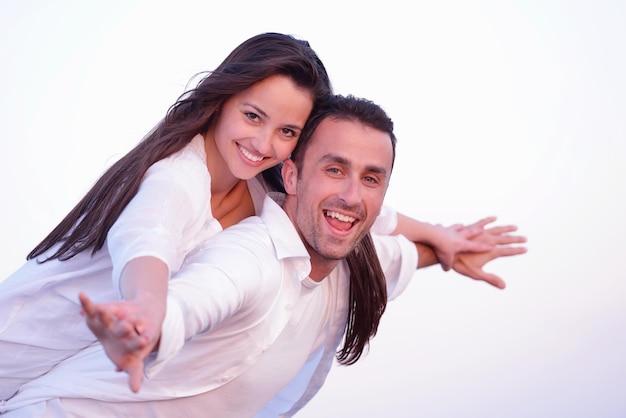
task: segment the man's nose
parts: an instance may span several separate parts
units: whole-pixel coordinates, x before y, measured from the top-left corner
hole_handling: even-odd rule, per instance
[[[361,184],[360,179],[351,177],[347,177],[343,183],[341,191],[339,197],[346,202],[346,204],[350,206],[359,205],[361,202]]]

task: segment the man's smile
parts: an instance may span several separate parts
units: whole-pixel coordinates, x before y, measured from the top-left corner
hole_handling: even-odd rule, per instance
[[[354,217],[330,210],[325,210],[324,214],[328,223],[334,228],[341,231],[347,231],[351,229],[355,224],[358,220]]]

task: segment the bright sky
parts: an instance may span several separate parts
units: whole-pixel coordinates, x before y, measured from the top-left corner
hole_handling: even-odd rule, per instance
[[[472,222],[484,216],[497,215],[501,224],[515,223],[529,239],[527,255],[495,262],[487,268],[505,278],[509,286],[503,292],[434,267],[417,273],[407,292],[390,305],[368,355],[355,366],[335,368],[317,398],[298,416],[303,418],[369,416],[449,418],[585,418],[626,416],[626,281],[623,267],[626,161],[626,3],[619,1],[451,1],[311,2],[275,1],[193,2],[42,0],[0,0],[0,174],[4,203],[0,226],[1,278],[22,264],[28,251],[61,219],[109,164],[125,153],[161,118],[195,73],[214,68],[239,42],[264,31],[286,32],[308,40],[327,66],[337,92],[367,97],[382,105],[394,119],[399,140],[396,167],[387,202],[402,212],[432,223]]]

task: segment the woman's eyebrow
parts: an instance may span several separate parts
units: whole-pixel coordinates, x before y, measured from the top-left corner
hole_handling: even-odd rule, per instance
[[[244,105],[252,107],[255,111],[257,113],[267,118],[268,117],[267,113],[260,108],[256,105],[248,102],[243,102]]]
[[[269,115],[264,111],[256,105],[252,104],[253,103],[243,102],[244,105],[252,107],[255,111],[257,113],[265,118],[270,119]],[[291,124],[286,124],[285,127],[288,128],[301,131],[303,128],[302,126]]]

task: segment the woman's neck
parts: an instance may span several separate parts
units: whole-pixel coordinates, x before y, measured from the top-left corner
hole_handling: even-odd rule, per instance
[[[226,162],[217,148],[211,130],[204,135],[204,144],[207,168],[211,177],[211,190],[212,196],[228,195],[242,180],[234,176],[230,170]]]
[[[232,174],[228,166],[216,147],[211,132],[208,132],[205,136],[205,142],[206,164],[211,177],[211,208],[213,216],[219,221],[223,228],[233,225],[246,218],[255,214],[254,205],[249,191],[247,186],[247,182],[236,177]]]

